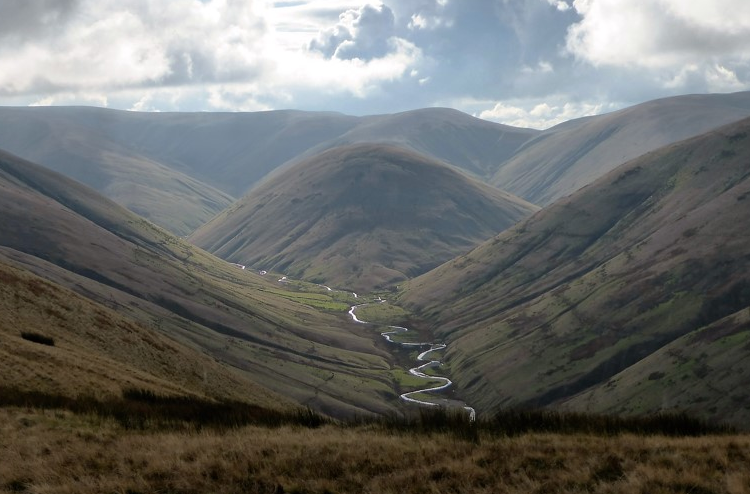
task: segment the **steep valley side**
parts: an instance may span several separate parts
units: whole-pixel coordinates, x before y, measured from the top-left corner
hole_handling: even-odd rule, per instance
[[[750,121],[746,120],[635,159],[573,195],[557,202],[474,250],[406,284],[400,302],[414,310],[452,343],[447,357],[458,384],[482,412],[512,405],[542,406],[562,404],[572,409],[642,414],[677,409],[738,423],[747,420],[750,396],[735,392],[750,376],[744,363],[750,350],[750,328],[746,323],[750,297],[750,244],[746,226],[750,223],[750,164]]]

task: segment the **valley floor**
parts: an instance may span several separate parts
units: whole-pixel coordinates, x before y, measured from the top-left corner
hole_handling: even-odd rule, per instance
[[[504,493],[595,492],[618,493],[749,493],[750,485],[750,435],[728,435],[681,438],[654,436],[616,435],[607,437],[578,434],[526,434],[513,437],[480,436],[479,441],[463,440],[450,433],[421,434],[389,431],[377,426],[267,427],[251,426],[223,431],[131,431],[108,419],[53,410],[39,411],[23,408],[0,408],[0,492],[67,493],[138,493],[155,492],[178,493],[424,493],[451,492]]]

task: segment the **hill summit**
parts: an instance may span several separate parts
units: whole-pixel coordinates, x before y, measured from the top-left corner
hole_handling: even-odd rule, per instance
[[[196,244],[227,260],[353,289],[370,289],[401,281],[427,271],[507,228],[538,209],[532,204],[479,182],[440,162],[411,151],[385,144],[358,144],[330,149],[277,173],[257,186],[245,197],[195,232],[190,238]]]

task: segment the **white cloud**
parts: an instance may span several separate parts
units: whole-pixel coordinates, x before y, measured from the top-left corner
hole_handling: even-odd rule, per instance
[[[248,112],[255,111],[262,111],[271,109],[268,105],[261,102],[256,99],[258,92],[255,88],[244,85],[233,85],[232,84],[211,86],[208,90],[208,100],[212,108],[217,110],[238,111],[244,111]]]
[[[28,106],[73,105],[90,105],[102,107],[109,107],[109,99],[106,94],[94,92],[79,92],[77,93],[56,93],[53,95],[46,96],[32,102]]]
[[[413,30],[434,30],[443,26],[451,27],[452,23],[450,20],[438,15],[431,15],[419,12],[412,15],[408,24],[407,25],[408,29]]]
[[[669,72],[660,81],[665,88],[678,90],[684,87],[704,87],[707,92],[726,92],[739,91],[747,88],[747,84],[742,82],[736,73],[732,70],[720,64],[709,65],[687,64],[673,72]]]
[[[511,103],[497,102],[493,108],[480,112],[478,117],[511,126],[540,129],[545,129],[572,119],[599,114],[616,109],[611,105],[600,103],[590,103],[586,102],[580,103],[567,102],[561,103],[550,103],[543,101],[541,102],[525,102]]]
[[[81,0],[74,15],[70,16],[64,29],[44,37],[30,37],[19,46],[5,45],[0,51],[0,92],[43,92],[56,89],[71,91],[99,88],[124,88],[162,84],[185,84],[253,76],[259,69],[258,49],[263,40],[264,30],[262,19],[255,13],[252,2],[233,0],[214,0],[210,2],[165,0],[155,3],[142,0]]]
[[[582,19],[569,27],[566,45],[568,50],[576,56],[595,65],[640,66],[654,69],[674,67],[682,64],[711,61],[718,57],[724,59],[732,57],[746,60],[750,58],[750,2],[742,0],[644,0],[627,2],[620,0],[575,0],[573,6]]]
[[[274,73],[270,75],[274,80],[283,81],[282,86],[291,91],[302,90],[306,91],[313,90],[329,94],[346,92],[361,99],[374,92],[381,83],[394,81],[412,75],[412,67],[418,64],[422,55],[420,50],[413,44],[400,38],[392,37],[387,42],[387,54],[382,57],[365,60],[358,58],[347,59],[339,58],[326,58],[321,54],[311,57],[309,53],[286,53],[284,62],[277,65]]]
[[[317,37],[310,42],[309,48],[326,56],[342,59],[354,59],[369,60],[385,56],[388,52],[390,40],[395,36],[396,29],[394,12],[383,3],[375,6],[368,4],[358,9],[350,9],[340,14],[339,21],[335,26],[319,32]]]
[[[526,74],[549,74],[554,72],[554,69],[551,63],[547,61],[539,61],[536,66],[531,67],[529,66],[525,66],[521,67],[521,73]]]
[[[31,102],[102,104],[108,102],[91,94],[106,94],[129,110],[173,109],[202,100],[202,109],[263,110],[281,104],[295,105],[295,92],[323,91],[327,93],[364,97],[377,89],[379,84],[396,80],[406,75],[421,58],[421,51],[412,43],[395,35],[394,13],[384,4],[347,8],[335,15],[333,10],[351,6],[352,2],[311,1],[277,8],[260,0],[94,0],[29,0],[29,4],[19,1],[16,18],[26,20],[13,31],[14,43],[0,44],[0,94],[15,101],[23,94]],[[325,56],[308,50],[306,43],[295,44],[289,40],[311,39],[322,30],[329,33],[333,50]],[[295,24],[279,10],[292,9],[300,15]],[[66,22],[54,29],[34,16]],[[0,32],[0,40],[11,35],[7,32]],[[44,36],[38,36],[40,29],[46,29]],[[334,24],[333,31],[324,29]]]
[[[744,83],[740,82],[735,72],[717,63],[709,73],[708,71],[707,78],[712,91],[719,92],[738,90],[743,89]]]
[[[408,26],[411,29],[425,29],[429,27],[431,23],[429,19],[423,15],[419,13],[412,15],[411,20]]]
[[[497,115],[540,128],[560,119],[558,114],[575,116],[588,110],[580,103],[566,109],[565,101],[617,101],[619,105],[680,93],[750,89],[750,2],[744,0],[501,0],[484,1],[414,0],[31,0],[0,2],[0,104],[104,104],[117,108],[145,110],[224,110],[285,108],[326,109],[358,114],[402,110],[423,106],[453,106],[473,114]]]
[[[562,12],[563,12],[567,11],[571,9],[571,5],[566,1],[562,0],[547,0],[548,3],[553,6],[558,10]]]

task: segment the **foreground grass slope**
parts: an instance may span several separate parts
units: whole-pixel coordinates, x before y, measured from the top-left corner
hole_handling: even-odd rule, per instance
[[[555,492],[560,493],[594,492],[621,493],[688,493],[741,494],[750,492],[750,475],[746,467],[750,458],[750,437],[733,435],[678,438],[628,435],[596,436],[585,434],[524,434],[513,437],[483,434],[475,442],[458,439],[450,432],[419,433],[406,431],[394,432],[376,426],[344,427],[329,425],[314,429],[287,426],[274,428],[252,426],[221,431],[211,430],[193,431],[125,430],[112,421],[55,411],[41,412],[22,409],[1,409],[0,414],[0,492],[75,493],[121,492],[220,493],[256,493],[261,494],[350,492],[396,494],[444,492],[505,493]]]
[[[280,271],[291,275],[361,291],[389,285],[419,274],[467,250],[536,211],[536,206],[480,183],[438,162],[404,149],[386,145],[361,144],[331,149],[284,170],[258,186],[249,194],[189,237],[191,241],[225,259],[263,269]]]
[[[4,153],[0,155],[0,210],[3,220],[0,235],[0,258],[16,267],[36,274],[114,311],[128,320],[171,338],[239,371],[242,376],[294,401],[334,414],[389,412],[394,394],[388,353],[376,347],[372,337],[348,322],[346,312],[325,312],[304,301],[283,296],[275,279],[268,279],[230,265],[185,242],[111,202],[94,191],[36,165]],[[66,318],[72,312],[51,308]]]
[[[750,420],[750,396],[743,390],[750,377],[750,325],[746,322],[750,298],[750,246],[747,231],[750,220],[750,119],[651,153],[619,168],[575,194],[558,202],[472,251],[407,284],[401,301],[419,312],[441,334],[452,341],[447,356],[456,382],[473,405],[485,410],[509,404],[543,405],[564,404],[570,408],[638,413],[677,408],[740,424]]]

